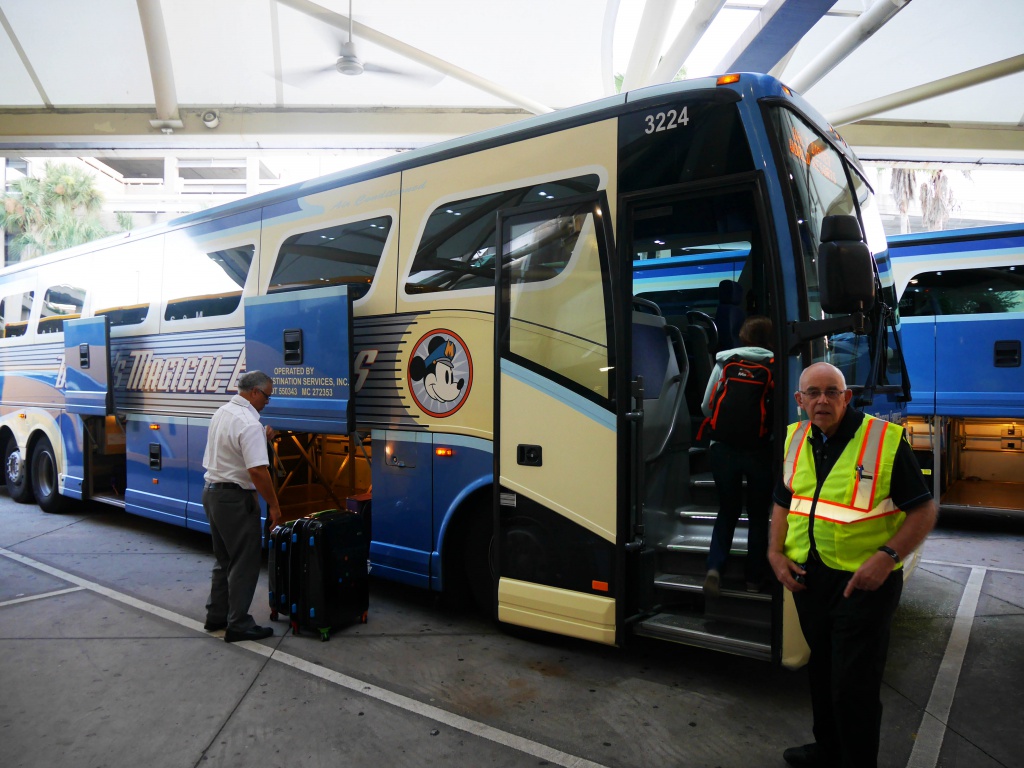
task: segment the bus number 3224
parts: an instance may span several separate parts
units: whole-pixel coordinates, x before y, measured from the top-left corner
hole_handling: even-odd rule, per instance
[[[687,127],[689,120],[687,113],[687,107],[684,107],[679,111],[672,109],[667,112],[661,112],[645,115],[644,119],[647,123],[646,134],[650,134],[673,129],[681,125]]]

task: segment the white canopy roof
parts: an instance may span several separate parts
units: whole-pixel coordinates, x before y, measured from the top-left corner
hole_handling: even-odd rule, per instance
[[[349,0],[0,0],[0,154],[116,154],[163,148],[183,150],[379,147],[410,147],[514,121],[528,114],[591,101],[613,92],[616,73],[628,88],[669,80],[682,65],[687,77],[743,69],[770,70],[803,92],[824,114],[848,124],[839,128],[862,157],[1024,163],[1024,2],[1013,0],[644,0],[429,0],[352,0],[353,42],[364,73],[349,77],[334,69],[348,34]],[[975,84],[901,106],[891,95],[946,78],[948,87],[972,80],[963,73],[1000,63],[995,72],[982,70]]]

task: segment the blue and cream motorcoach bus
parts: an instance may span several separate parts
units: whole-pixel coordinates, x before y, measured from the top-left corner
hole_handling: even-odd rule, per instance
[[[1024,223],[889,237],[889,255],[900,304],[901,332],[915,397],[906,410],[912,439],[923,466],[933,473],[935,495],[944,510],[1018,515],[1024,511],[1024,377],[1020,350],[1024,335]]]
[[[353,495],[371,496],[373,575],[432,590],[471,594],[501,621],[616,645],[634,633],[797,665],[804,651],[790,602],[779,589],[747,594],[726,572],[722,598],[705,603],[700,588],[717,501],[704,453],[694,440],[711,359],[750,312],[773,318],[778,359],[774,422],[777,464],[801,369],[816,359],[841,366],[862,408],[899,421],[907,394],[893,322],[891,276],[871,258],[886,245],[870,186],[844,140],[802,99],[771,77],[744,74],[690,80],[626,93],[286,188],[9,268],[0,273],[2,407],[0,433],[7,487],[12,497],[57,512],[73,499],[88,499],[197,530],[209,530],[201,505],[203,453],[209,420],[245,370],[262,369],[276,380],[263,420],[282,432],[273,445],[273,471],[286,517],[337,506]],[[734,543],[736,569],[745,553],[745,531]]]

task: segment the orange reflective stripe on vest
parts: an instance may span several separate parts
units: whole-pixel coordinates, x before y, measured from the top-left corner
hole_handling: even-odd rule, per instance
[[[889,495],[892,467],[902,434],[902,427],[871,417],[865,417],[856,434],[847,445],[822,484],[816,503],[817,477],[809,441],[810,422],[802,422],[790,426],[787,437],[784,478],[793,495],[787,520],[789,525],[785,546],[786,555],[797,562],[806,562],[810,552],[810,518],[813,507],[815,547],[822,562],[835,569],[853,571],[892,537],[906,516],[895,507]]]

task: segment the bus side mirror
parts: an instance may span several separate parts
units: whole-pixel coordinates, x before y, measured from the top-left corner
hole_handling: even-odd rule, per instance
[[[851,314],[855,312],[866,312],[873,308],[875,301],[875,280],[871,254],[864,240],[858,220],[854,215],[831,215],[823,218],[817,264],[821,307],[824,312],[832,314]]]

